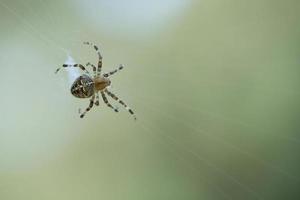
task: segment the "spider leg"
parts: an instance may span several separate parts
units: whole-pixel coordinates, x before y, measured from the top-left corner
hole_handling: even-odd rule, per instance
[[[97,106],[99,106],[99,93],[97,91],[96,95],[96,99],[95,104]]]
[[[104,102],[107,106],[111,108],[116,112],[118,112],[118,109],[113,107],[108,101],[104,93],[104,92],[101,91],[101,94]]]
[[[124,102],[125,101],[123,101],[114,94],[108,90],[107,89],[103,90],[111,97],[125,107],[125,109],[127,109],[130,114],[133,115],[133,116],[135,120],[137,119],[134,113],[131,108],[127,106]]]
[[[110,72],[106,73],[103,74],[104,77],[108,77],[123,69],[124,67],[124,65],[120,64],[118,68]]]
[[[96,76],[96,67],[92,64],[89,62],[85,65],[87,66],[91,66],[93,69],[94,76]]]
[[[79,64],[63,64],[62,67],[58,68],[55,72],[55,73],[59,73],[57,72],[63,67],[78,67],[85,72],[85,73],[90,74],[85,68],[83,65]]]
[[[91,111],[89,110],[93,107],[94,103],[95,95],[93,95],[90,100],[90,104],[89,105],[86,109],[80,116],[80,118],[83,118],[88,111]]]
[[[102,64],[102,56],[100,52],[98,47],[92,43],[90,42],[84,42],[84,44],[89,45],[91,45],[96,51],[98,55],[99,61],[98,59],[98,64],[97,75],[100,75],[101,74]]]

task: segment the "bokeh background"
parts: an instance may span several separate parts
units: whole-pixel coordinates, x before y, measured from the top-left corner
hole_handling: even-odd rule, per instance
[[[172,200],[267,199],[300,199],[300,133],[300,96],[300,4],[298,0],[226,0],[125,0],[63,0],[12,0],[0,0],[0,89],[1,93],[0,108],[0,200],[142,200]],[[99,45],[103,56],[104,71],[110,71],[121,63],[125,65],[125,69],[112,77],[113,84],[111,90],[117,94],[134,109],[139,120],[135,121],[120,105],[121,112],[117,114],[113,112],[102,103],[90,111],[83,120],[79,118],[78,109],[85,109],[89,104],[88,100],[76,99],[70,93],[69,89],[77,70],[62,70],[57,75],[53,72],[71,57],[78,63],[97,62],[97,55],[91,47],[83,45],[83,41],[90,41]]]

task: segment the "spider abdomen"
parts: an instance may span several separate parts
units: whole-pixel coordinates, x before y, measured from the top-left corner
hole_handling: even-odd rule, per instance
[[[94,95],[94,83],[93,79],[86,75],[81,75],[75,80],[71,87],[71,92],[75,97],[80,98],[88,98]]]

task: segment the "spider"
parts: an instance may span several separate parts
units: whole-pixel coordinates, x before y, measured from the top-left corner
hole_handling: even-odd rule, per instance
[[[86,74],[83,74],[77,78],[72,85],[70,90],[71,90],[72,95],[78,98],[90,98],[90,104],[86,109],[80,116],[82,119],[88,111],[90,111],[94,104],[99,107],[99,93],[101,93],[102,98],[105,104],[116,112],[118,112],[118,109],[110,104],[106,96],[106,94],[126,108],[128,111],[134,118],[136,121],[136,116],[131,108],[127,106],[127,104],[114,94],[106,88],[112,84],[109,78],[111,76],[125,67],[121,63],[118,68],[114,70],[107,73],[101,74],[102,64],[102,56],[100,52],[98,47],[92,43],[88,42],[84,42],[85,45],[89,45],[95,49],[98,55],[99,60],[98,61],[98,67],[88,62],[86,65],[92,67],[93,71],[93,78],[83,65],[79,64],[64,64],[54,72],[56,73],[63,67],[78,67]]]

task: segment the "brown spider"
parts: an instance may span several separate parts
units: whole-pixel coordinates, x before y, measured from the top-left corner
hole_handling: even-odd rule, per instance
[[[97,71],[96,73],[96,68],[92,63],[87,63],[86,66],[91,66],[93,69],[94,75],[92,78],[89,73],[82,64],[63,64],[62,67],[58,68],[55,73],[56,73],[63,67],[78,67],[86,73],[78,77],[74,82],[71,87],[71,92],[75,97],[80,98],[90,98],[90,104],[86,109],[80,116],[82,119],[88,111],[93,107],[95,98],[96,98],[95,105],[99,107],[99,92],[100,92],[103,100],[106,105],[111,108],[116,112],[118,112],[118,109],[112,106],[108,101],[106,97],[105,93],[111,97],[125,107],[134,118],[136,121],[136,117],[133,111],[120,99],[114,94],[107,89],[108,85],[109,87],[111,83],[109,77],[125,67],[121,63],[118,68],[108,73],[101,75],[102,63],[102,57],[97,46],[89,42],[83,42],[87,45],[91,45],[95,49],[97,53],[99,58]]]

